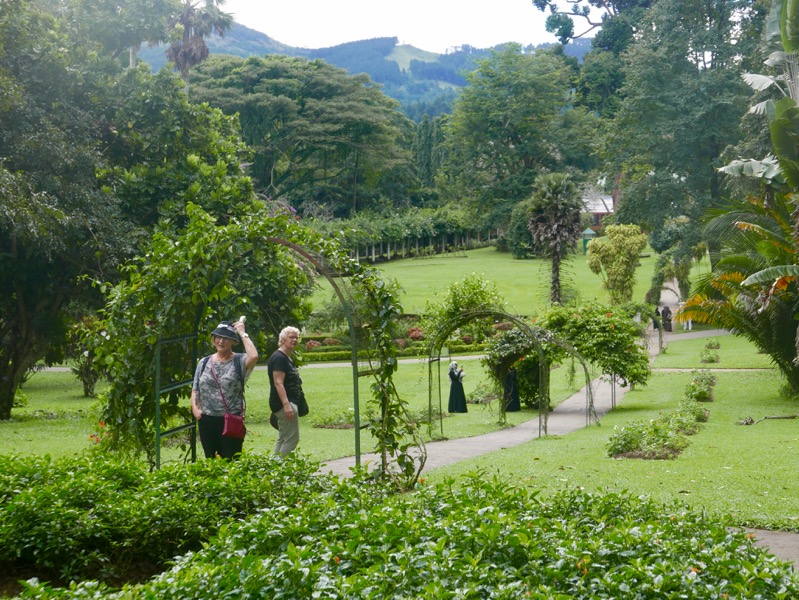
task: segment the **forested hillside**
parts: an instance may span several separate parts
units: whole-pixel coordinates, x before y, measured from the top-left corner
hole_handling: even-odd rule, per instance
[[[327,48],[311,49],[293,47],[282,44],[266,35],[235,22],[224,37],[213,35],[208,38],[207,43],[211,54],[227,54],[240,57],[261,56],[274,54],[323,60],[352,74],[366,73],[375,82],[381,85],[387,95],[399,101],[402,113],[417,122],[426,114],[432,117],[451,112],[457,89],[466,84],[465,73],[474,71],[476,59],[487,57],[492,50],[466,46],[444,54],[431,53],[406,45],[400,45],[396,36],[350,42]],[[138,55],[156,71],[165,66],[167,61],[162,45],[142,49]],[[590,49],[590,39],[578,39],[570,42],[564,49],[564,54],[581,59]],[[546,47],[552,44],[544,44],[540,47]]]

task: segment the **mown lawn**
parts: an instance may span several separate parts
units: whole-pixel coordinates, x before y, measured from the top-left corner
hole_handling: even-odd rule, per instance
[[[434,300],[434,293],[444,294],[451,283],[462,280],[465,276],[475,273],[495,283],[506,303],[508,312],[527,316],[548,305],[550,285],[550,262],[542,259],[514,260],[509,253],[498,252],[493,246],[459,253],[414,259],[402,259],[379,264],[376,268],[382,271],[387,278],[399,280],[403,288],[401,299],[405,312],[415,314],[422,313],[428,301]],[[602,280],[588,269],[586,256],[580,253],[574,255],[563,266],[562,277],[566,286],[575,292],[579,299],[607,302],[607,293],[602,287]],[[634,298],[642,300],[650,285],[655,264],[657,259],[655,252],[642,255],[637,271]],[[320,289],[313,297],[314,304],[318,305],[332,297],[328,282],[322,280]]]
[[[738,423],[750,416],[756,420],[766,416],[795,415],[799,410],[799,401],[782,394],[782,380],[773,369],[752,371],[718,370],[714,402],[706,404],[710,412],[709,420],[696,435],[689,437],[690,443],[686,450],[674,460],[651,461],[634,459],[612,459],[607,456],[607,443],[614,430],[633,420],[650,420],[675,409],[690,376],[690,372],[657,372],[647,387],[627,393],[617,409],[605,416],[600,424],[560,437],[552,436],[427,473],[430,481],[438,481],[479,471],[523,482],[547,495],[573,486],[592,491],[626,491],[665,503],[683,501],[694,507],[729,516],[742,525],[799,531],[799,472],[796,468],[796,457],[799,452],[799,420],[767,420],[747,427]],[[694,346],[693,342],[673,342],[669,347],[676,354],[681,345]],[[724,347],[733,345],[726,336],[720,351],[725,361]],[[668,354],[655,362],[657,367],[667,359],[676,362]],[[700,367],[687,361],[680,364],[682,368]]]

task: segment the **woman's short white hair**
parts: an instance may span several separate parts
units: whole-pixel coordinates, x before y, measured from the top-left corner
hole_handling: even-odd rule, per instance
[[[449,366],[449,371],[452,371],[456,369],[457,367],[457,363],[456,361],[452,361]]]
[[[285,341],[288,338],[289,334],[295,334],[299,337],[300,332],[298,328],[291,326],[287,326],[281,330],[278,341],[281,346]]]

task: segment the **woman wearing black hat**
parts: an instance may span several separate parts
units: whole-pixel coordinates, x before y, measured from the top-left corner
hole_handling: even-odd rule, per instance
[[[244,392],[244,383],[253,369],[258,359],[258,353],[250,337],[245,331],[245,323],[240,320],[234,323],[223,321],[212,331],[211,338],[217,352],[201,360],[195,373],[191,397],[192,412],[198,421],[200,439],[206,458],[221,457],[230,459],[242,450],[243,439],[222,436],[225,412],[244,416],[245,407]],[[243,344],[246,353],[233,353],[233,347],[239,343]]]

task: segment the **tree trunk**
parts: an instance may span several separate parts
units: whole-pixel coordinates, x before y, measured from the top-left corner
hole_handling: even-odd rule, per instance
[[[18,389],[29,366],[32,366],[32,357],[21,357],[13,351],[13,344],[7,349],[17,356],[10,356],[6,353],[0,354],[0,421],[6,420],[10,420],[16,390]]]
[[[551,295],[550,299],[553,304],[559,304],[561,301],[561,292],[560,269],[560,256],[555,252],[551,258],[552,262],[551,279]]]

